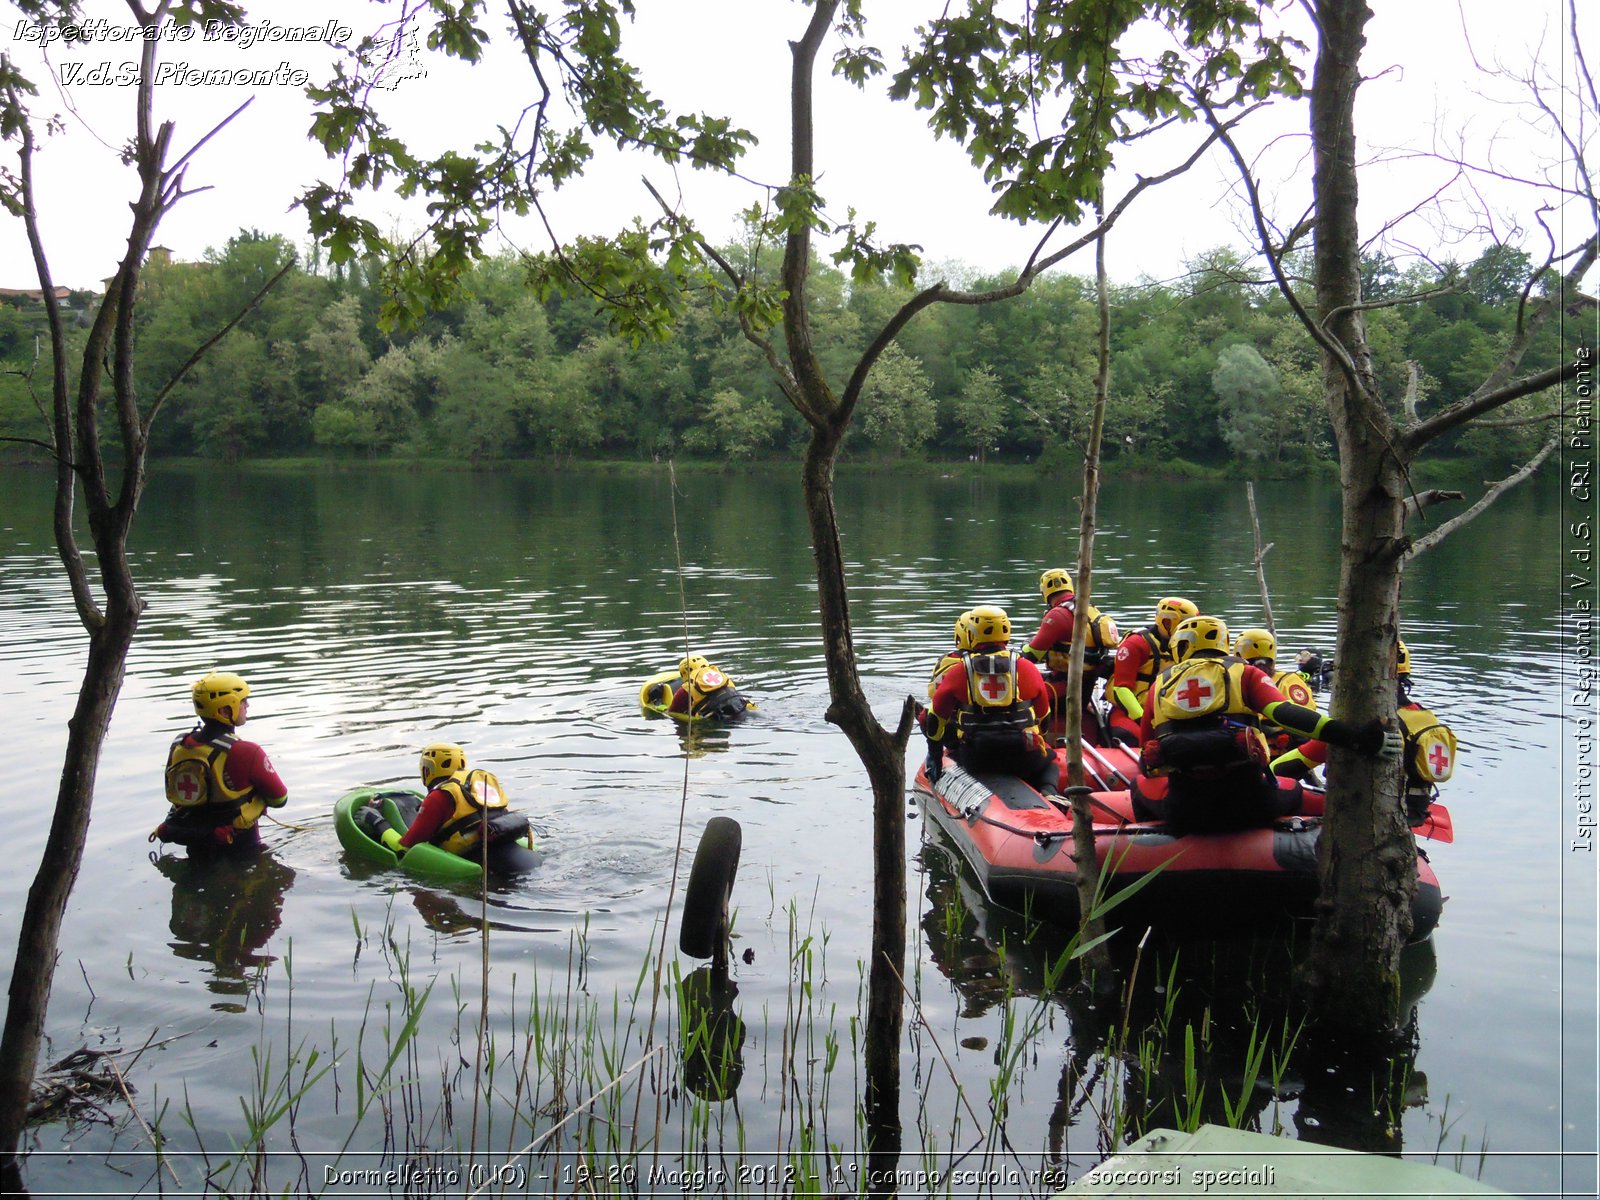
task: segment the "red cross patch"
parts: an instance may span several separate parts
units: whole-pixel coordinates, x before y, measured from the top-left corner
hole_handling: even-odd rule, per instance
[[[998,699],[1007,692],[1007,681],[1004,677],[997,675],[989,675],[983,677],[979,684],[980,688],[992,699]]]
[[[1204,703],[1212,694],[1212,688],[1208,685],[1204,684],[1197,678],[1191,677],[1186,682],[1174,695],[1181,707],[1192,711],[1200,709]]]
[[[1444,778],[1451,766],[1450,756],[1445,746],[1437,742],[1430,750],[1427,757],[1429,765],[1435,778]]]
[[[175,784],[177,790],[187,802],[194,803],[199,791],[199,782],[192,773],[187,772],[180,774]]]

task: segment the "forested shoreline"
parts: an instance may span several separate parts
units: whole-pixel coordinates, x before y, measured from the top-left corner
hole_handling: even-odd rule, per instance
[[[706,301],[690,299],[670,339],[637,344],[610,331],[604,311],[585,299],[534,294],[516,258],[485,260],[464,282],[467,299],[396,331],[379,328],[383,290],[376,270],[327,271],[316,260],[300,262],[175,389],[152,436],[153,455],[239,462],[270,460],[428,461],[474,467],[498,462],[645,461],[674,457],[733,464],[791,457],[806,438],[802,421],[774,386],[767,363]],[[1185,265],[1175,279],[1119,286],[1112,297],[1112,377],[1105,455],[1112,472],[1198,473],[1243,469],[1261,479],[1331,471],[1334,459],[1323,401],[1318,353],[1275,288],[1247,273],[1244,255],[1218,248]],[[1005,304],[930,309],[904,331],[873,372],[849,451],[857,462],[1014,463],[1072,472],[1079,462],[1093,398],[1096,317],[1092,281],[1058,274]],[[1395,412],[1413,401],[1423,413],[1460,399],[1485,373],[1514,322],[1529,259],[1500,245],[1468,264],[1398,270],[1381,256],[1365,261],[1363,295],[1377,302],[1422,297],[1366,313],[1377,372]],[[139,394],[153,396],[177,372],[198,341],[218,330],[295,251],[284,239],[245,230],[200,263],[181,263],[153,253],[143,275],[139,328]],[[821,262],[815,270],[814,328],[822,353],[842,368],[910,292],[851,279]],[[30,392],[45,394],[43,372],[29,381],[43,306],[11,296],[0,304],[0,436],[43,439],[44,420]],[[1554,405],[1536,397],[1510,405],[1494,428],[1470,428],[1439,447],[1445,461],[1506,464],[1529,459],[1549,432],[1535,417]],[[1535,370],[1558,360],[1559,330],[1550,328],[1526,363]],[[983,287],[984,277],[952,264],[923,273]],[[6,458],[41,457],[40,448],[11,443]],[[749,247],[729,246],[726,253],[752,260]]]

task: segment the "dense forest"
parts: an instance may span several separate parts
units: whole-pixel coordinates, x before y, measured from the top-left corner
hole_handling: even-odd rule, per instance
[[[516,258],[483,262],[465,282],[466,299],[401,331],[380,330],[377,271],[328,272],[316,261],[302,262],[178,385],[153,432],[153,453],[237,461],[290,456],[393,457],[477,464],[507,459],[682,457],[731,462],[782,456],[805,439],[800,419],[776,389],[760,356],[709,303],[690,303],[669,340],[637,345],[610,332],[604,312],[585,300],[534,295]],[[1250,275],[1244,256],[1219,248],[1190,263],[1176,282],[1141,281],[1114,291],[1112,394],[1107,416],[1106,458],[1113,469],[1179,471],[1194,467],[1244,468],[1261,478],[1332,468],[1317,352],[1274,287]],[[1093,397],[1096,314],[1091,281],[1061,274],[1008,302],[982,307],[936,306],[912,323],[875,369],[850,451],[858,459],[1004,460],[1066,469],[1077,463]],[[1469,263],[1398,271],[1385,257],[1367,261],[1363,293],[1371,302],[1428,296],[1371,310],[1366,316],[1379,374],[1397,411],[1411,387],[1422,412],[1459,399],[1488,370],[1514,321],[1528,256],[1500,245]],[[294,252],[283,239],[246,231],[199,263],[173,262],[157,252],[145,270],[139,321],[139,387],[151,396]],[[33,394],[47,395],[44,377],[29,381],[43,314],[38,302],[12,296],[0,303],[0,436],[42,439],[46,425]],[[821,262],[814,276],[816,342],[843,366],[907,295],[890,287],[859,283]],[[1492,463],[1526,460],[1549,434],[1543,422],[1465,431],[1441,447],[1445,454]],[[1515,419],[1552,409],[1550,398],[1525,400],[1500,416]],[[1554,330],[1526,365],[1546,367],[1560,354]],[[976,287],[986,280],[958,265],[941,272]],[[11,443],[10,457],[42,453]]]

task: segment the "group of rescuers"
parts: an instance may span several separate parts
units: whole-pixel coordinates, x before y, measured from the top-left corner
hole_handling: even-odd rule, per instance
[[[260,849],[258,824],[266,809],[281,808],[287,801],[287,789],[261,746],[237,736],[248,715],[249,684],[236,673],[214,671],[192,684],[191,695],[199,724],[170,744],[165,772],[165,792],[171,808],[149,840],[178,843],[193,851],[224,849],[249,853]],[[527,820],[509,811],[504,791],[492,773],[468,768],[465,751],[456,743],[436,742],[425,747],[419,757],[420,779],[428,791],[406,829],[394,830],[375,806],[356,815],[374,837],[400,856],[417,843],[428,842],[455,853],[471,855],[486,829],[490,842],[527,833]]]
[[[1410,657],[1404,642],[1397,643],[1398,732],[1378,720],[1357,726],[1319,713],[1308,675],[1320,674],[1320,662],[1304,652],[1295,670],[1277,669],[1275,637],[1264,629],[1249,629],[1232,641],[1224,620],[1200,612],[1188,598],[1159,599],[1151,623],[1119,639],[1114,621],[1089,605],[1082,690],[1084,741],[1137,747],[1144,777],[1165,777],[1164,792],[1134,786],[1135,814],[1182,830],[1207,831],[1260,825],[1293,812],[1302,801],[1297,788],[1281,786],[1279,777],[1297,780],[1325,762],[1330,744],[1389,759],[1404,753],[1404,803],[1409,824],[1421,825],[1438,788],[1453,772],[1458,745],[1451,731],[1412,696]],[[923,728],[928,741],[927,776],[937,783],[947,749],[966,771],[1012,773],[1053,795],[1062,791],[1053,736],[1061,728],[1076,611],[1073,580],[1060,568],[1043,571],[1039,587],[1047,609],[1038,630],[1019,655],[1011,652],[1012,621],[999,607],[981,606],[962,614],[954,626],[954,648],[941,658],[930,681]],[[192,684],[192,701],[199,724],[173,741],[166,760],[165,789],[171,809],[150,840],[252,851],[260,848],[258,824],[266,809],[284,806],[288,791],[261,746],[237,736],[248,715],[249,684],[237,674],[215,671]],[[421,750],[418,769],[427,794],[405,830],[393,829],[376,809],[360,815],[372,835],[400,855],[422,841],[470,855],[487,830],[490,841],[525,834],[527,822],[509,811],[504,791],[491,773],[469,768],[463,748],[438,741]],[[722,692],[738,692],[732,679],[699,655],[683,659],[669,708],[680,713],[707,711]],[[1107,713],[1094,693],[1103,679]]]
[[[1138,750],[1141,775],[1132,779],[1135,816],[1142,820],[1162,820],[1178,831],[1208,832],[1264,825],[1296,811],[1304,798],[1294,783],[1325,762],[1330,744],[1384,759],[1404,755],[1404,804],[1409,825],[1421,826],[1440,783],[1450,779],[1458,750],[1453,732],[1413,698],[1410,655],[1403,641],[1396,646],[1398,731],[1377,719],[1358,726],[1321,714],[1310,679],[1323,673],[1319,657],[1303,651],[1295,669],[1278,669],[1276,639],[1267,629],[1248,629],[1231,641],[1226,623],[1183,597],[1159,599],[1150,624],[1119,639],[1114,621],[1088,605],[1082,685],[1082,738],[1093,746],[1120,743]],[[955,647],[941,658],[930,680],[923,729],[928,741],[927,776],[938,782],[948,749],[963,770],[1015,774],[1043,793],[1060,795],[1063,784],[1054,747],[1063,725],[1077,603],[1070,573],[1060,568],[1043,571],[1039,588],[1047,609],[1037,632],[1019,654],[1011,652],[1011,619],[998,607],[981,606],[962,614],[954,628]],[[1094,693],[1103,680],[1105,711]],[[1164,787],[1144,781],[1164,777]]]
[[[247,721],[250,686],[239,674],[214,671],[192,684],[192,703],[200,723],[171,743],[164,774],[169,813],[150,835],[150,840],[177,843],[194,850],[224,849],[252,853],[261,847],[258,824],[267,809],[281,808],[287,801],[287,789],[261,745],[240,738],[236,730]],[[405,830],[394,829],[376,806],[366,807],[355,816],[376,839],[400,856],[418,843],[429,842],[453,853],[471,856],[486,833],[491,842],[527,834],[528,822],[509,809],[503,787],[491,772],[469,768],[464,748],[454,742],[432,742],[421,751],[418,771],[427,794]],[[682,660],[669,708],[678,713],[728,714],[743,709],[744,702],[731,678],[697,654]]]

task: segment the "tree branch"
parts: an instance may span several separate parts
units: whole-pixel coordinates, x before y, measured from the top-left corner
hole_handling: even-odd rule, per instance
[[[1428,508],[1440,503],[1463,500],[1465,496],[1463,492],[1451,490],[1429,489],[1422,492],[1409,494],[1404,503],[1403,519],[1407,520],[1419,516]]]
[[[292,253],[288,259],[235,314],[230,320],[196,348],[156,395],[142,421],[141,436],[147,439],[157,414],[174,388],[207,353],[242,321],[297,263]]]
[[[1430,549],[1461,527],[1475,519],[1507,491],[1521,483],[1535,472],[1559,445],[1561,434],[1559,428],[1554,431],[1535,457],[1511,475],[1491,486],[1473,506],[1412,543],[1405,557],[1407,562]]]
[[[1547,294],[1519,331],[1512,338],[1500,361],[1481,385],[1466,398],[1402,432],[1399,437],[1405,461],[1410,461],[1427,442],[1443,433],[1522,396],[1540,392],[1575,374],[1579,365],[1573,361],[1513,380],[1511,374],[1520,363],[1539,328],[1561,308],[1564,296],[1577,289],[1583,277],[1600,256],[1600,235],[1590,235],[1559,287]]]
[[[788,365],[783,359],[770,339],[759,334],[744,311],[740,310],[736,315],[742,334],[764,357],[786,397],[808,423],[815,426],[825,418],[808,401]],[[718,267],[727,277],[737,293],[745,287],[745,278],[694,226],[682,221],[649,179],[642,178],[642,182],[661,208],[667,219],[687,231],[696,248]]]
[[[1418,407],[1420,396],[1420,370],[1418,364],[1413,360],[1407,360],[1406,364],[1407,372],[1407,386],[1402,402],[1402,409],[1407,418],[1412,421],[1419,420]]]
[[[843,429],[837,404],[816,356],[805,301],[812,233],[807,215],[790,214],[781,274],[785,287],[783,322],[789,359],[800,393],[809,398],[816,413],[837,431]],[[814,152],[813,73],[816,57],[838,4],[832,0],[818,0],[801,40],[790,43],[793,61],[790,92],[791,140],[790,187],[811,186],[815,177]]]
[[[1283,271],[1279,257],[1273,253],[1273,243],[1256,181],[1239,147],[1218,122],[1214,111],[1204,96],[1194,92],[1195,102],[1218,135],[1220,141],[1234,162],[1245,190],[1253,222],[1256,226],[1258,241],[1280,292],[1293,313],[1317,344],[1338,366],[1354,391],[1363,391],[1359,374],[1345,347],[1328,332],[1324,324],[1313,317],[1295,293]]]
[[[1513,428],[1542,423],[1547,421],[1563,419],[1572,414],[1563,408],[1544,413],[1524,417],[1496,419],[1492,420],[1480,419],[1474,423],[1474,429]]]
[[[23,118],[19,154],[20,207],[45,306],[52,356],[51,388],[56,469],[53,526],[58,550],[68,581],[74,607],[84,628],[92,632],[104,624],[104,614],[94,600],[85,564],[77,544],[73,518],[76,480],[81,471],[72,460],[76,443],[68,377],[65,329],[37,219],[33,170],[34,140],[31,125]],[[95,345],[96,330],[101,332],[101,346],[110,296],[106,298],[89,337],[89,345]],[[13,86],[7,90],[6,108],[22,113],[21,97]],[[97,380],[79,382],[81,387],[97,387]]]

